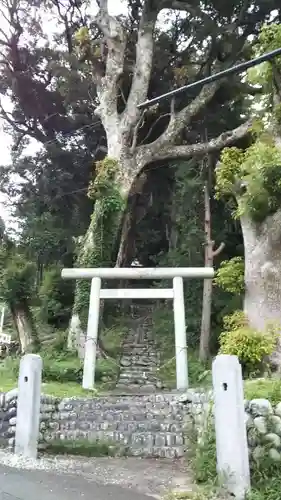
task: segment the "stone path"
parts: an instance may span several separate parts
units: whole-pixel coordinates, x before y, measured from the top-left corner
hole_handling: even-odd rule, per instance
[[[88,495],[97,500],[105,500],[114,496],[116,500],[146,500],[150,497],[161,498],[170,490],[190,491],[193,489],[192,476],[185,462],[180,460],[172,461],[165,459],[115,458],[66,458],[59,457],[49,458],[42,458],[36,461],[21,459],[5,451],[0,450],[0,500],[7,500],[12,497],[22,500],[55,500],[55,495],[57,500],[74,500],[74,491],[82,491],[84,500],[88,500]],[[39,494],[37,484],[41,482],[43,486],[43,496]],[[22,489],[16,486],[22,479]],[[33,496],[32,491],[37,491],[37,497]],[[44,495],[48,488],[53,490]],[[29,487],[30,494],[26,493]],[[63,490],[68,487],[69,491]]]
[[[136,304],[131,305],[131,318],[132,326],[123,344],[121,361],[120,362],[120,368],[119,379],[117,383],[117,390],[122,391],[130,390],[128,391],[136,390],[153,391],[161,389],[162,385],[160,381],[157,377],[157,369],[160,363],[159,353],[151,334],[152,328],[152,307],[148,305]]]

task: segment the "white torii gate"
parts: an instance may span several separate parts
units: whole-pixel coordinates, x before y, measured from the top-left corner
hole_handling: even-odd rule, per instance
[[[63,269],[61,275],[63,279],[91,279],[90,299],[85,351],[82,388],[87,389],[94,390],[96,355],[96,349],[98,334],[100,302],[101,299],[173,299],[175,339],[176,367],[176,384],[178,390],[184,390],[188,388],[188,371],[185,314],[183,278],[189,278],[212,279],[214,276],[214,269],[210,267],[198,268],[170,268],[77,268]],[[151,280],[162,279],[173,279],[173,288],[125,289],[101,289],[101,279],[147,279]]]

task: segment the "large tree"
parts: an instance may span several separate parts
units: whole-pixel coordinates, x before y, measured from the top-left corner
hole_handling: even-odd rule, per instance
[[[257,28],[252,19],[257,18],[257,11],[244,2],[227,9],[220,5],[215,14],[203,6],[199,8],[184,1],[177,2],[166,0],[161,1],[145,0],[138,5],[138,23],[130,86],[123,106],[118,106],[119,102],[120,82],[124,73],[128,44],[126,33],[122,20],[109,14],[107,0],[99,0],[99,10],[93,21],[100,31],[100,36],[107,49],[102,73],[97,63],[89,29],[80,30],[78,40],[81,48],[93,68],[93,77],[96,83],[99,104],[95,112],[100,118],[107,136],[108,158],[107,162],[100,165],[100,170],[93,187],[96,201],[91,223],[82,244],[78,262],[79,266],[100,265],[108,265],[109,257],[116,247],[116,239],[120,237],[120,242],[116,262],[117,267],[128,264],[128,245],[131,223],[131,219],[128,201],[132,192],[139,187],[137,180],[148,166],[156,162],[187,158],[218,150],[237,141],[247,133],[250,123],[246,122],[234,130],[228,131],[205,142],[190,143],[184,133],[214,98],[224,82],[218,81],[205,86],[183,107],[172,100],[168,119],[164,128],[158,130],[157,136],[144,144],[139,141],[141,127],[145,120],[145,113],[138,109],[138,105],[147,99],[154,60],[154,45],[156,36],[156,24],[159,14],[165,9],[185,12],[185,22],[202,30],[204,22],[205,39],[189,48],[189,67],[192,66],[193,74],[185,75],[194,79],[230,65],[242,56],[248,36]],[[71,331],[76,335],[80,328],[79,310],[85,300],[84,287],[78,283]],[[107,232],[110,237],[105,240],[100,236]],[[104,213],[110,214],[107,221]]]
[[[245,288],[244,311],[251,326],[262,331],[272,328],[280,332],[281,326],[281,191],[281,74],[281,58],[279,57],[272,61],[264,64],[257,70],[249,72],[249,79],[263,88],[263,100],[259,102],[259,112],[254,106],[253,113],[258,119],[254,128],[256,139],[248,149],[228,148],[224,150],[217,168],[217,196],[225,195],[236,200],[235,217],[240,218],[244,241],[245,263]],[[268,51],[280,47],[281,39],[281,33],[280,24],[268,25],[262,29],[257,47],[258,52]],[[271,361],[280,368],[281,364],[281,342],[279,341],[276,351]]]

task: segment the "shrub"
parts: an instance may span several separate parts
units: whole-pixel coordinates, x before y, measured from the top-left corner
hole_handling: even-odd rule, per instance
[[[83,361],[78,358],[68,354],[58,355],[47,353],[49,354],[42,354],[43,362],[42,382],[55,382],[64,383],[75,382],[80,384],[82,382],[83,372]],[[98,360],[96,365],[95,378],[96,382],[110,381],[116,378],[118,369],[117,365],[113,361],[104,359],[105,360]],[[18,377],[20,360],[17,358],[7,358],[4,363],[2,370],[3,371],[16,379]]]
[[[244,260],[240,257],[235,257],[229,260],[221,262],[220,268],[217,270],[215,280],[214,279],[215,284],[224,290],[230,293],[237,295],[242,295],[245,289],[244,278]]]
[[[64,328],[68,325],[71,313],[73,303],[74,283],[70,280],[63,280],[61,277],[61,272],[59,268],[51,268],[44,273],[43,281],[39,290],[39,298],[41,303],[40,314],[40,319],[48,324],[57,328]]]
[[[277,340],[277,332],[273,327],[268,329],[265,333],[254,329],[249,326],[247,319],[242,311],[236,311],[232,315],[224,317],[224,325],[225,331],[221,333],[219,340],[220,344],[220,354],[226,354],[235,355],[238,357],[245,375],[256,374],[261,372],[265,367],[265,362],[268,356],[272,354],[276,346]]]

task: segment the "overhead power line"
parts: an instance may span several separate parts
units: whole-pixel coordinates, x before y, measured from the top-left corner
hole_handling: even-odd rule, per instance
[[[281,47],[270,52],[264,54],[247,62],[241,63],[214,74],[179,88],[173,90],[167,93],[161,95],[150,100],[148,100],[138,105],[138,108],[141,109],[147,108],[165,99],[168,99],[194,88],[201,87],[206,84],[214,82],[220,79],[225,77],[236,73],[240,73],[250,68],[272,59],[277,56],[281,55]]]

